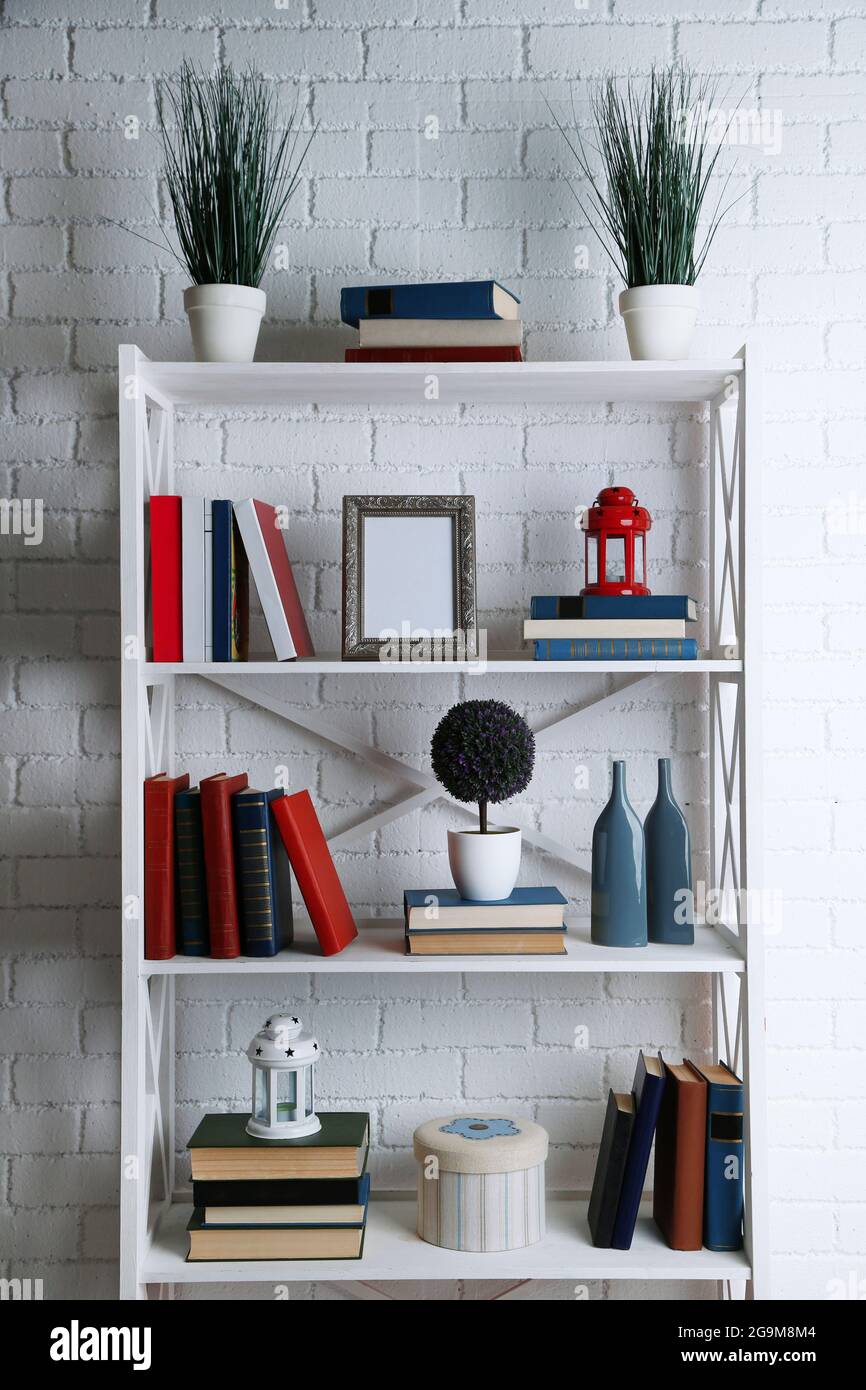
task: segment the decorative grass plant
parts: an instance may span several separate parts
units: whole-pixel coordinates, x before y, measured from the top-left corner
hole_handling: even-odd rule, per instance
[[[301,149],[302,133],[296,107],[287,128],[280,130],[275,93],[252,68],[238,75],[229,65],[207,74],[185,61],[177,76],[157,84],[157,116],[164,157],[164,173],[173,210],[180,255],[171,248],[195,284],[231,284],[258,288],[272,250],[287,204],[299,182],[301,166],[315,131],[311,132]]]
[[[572,188],[583,214],[628,288],[652,285],[694,285],[717,230],[731,204],[722,209],[729,173],[701,234],[699,224],[721,149],[720,141],[713,150],[708,144],[706,114],[713,106],[718,90],[716,79],[699,77],[681,65],[652,70],[649,79],[605,77],[590,93],[590,106],[598,144],[587,146],[579,132],[570,133],[550,109],[589,190],[584,198]]]
[[[488,804],[504,801],[524,790],[529,783],[534,768],[535,740],[527,722],[506,703],[494,700],[469,700],[454,705],[439,723],[433,735],[431,746],[433,772],[441,784],[459,802],[479,804],[479,831],[486,834]]]

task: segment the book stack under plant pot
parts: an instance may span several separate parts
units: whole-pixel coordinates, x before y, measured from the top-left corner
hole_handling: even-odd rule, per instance
[[[343,322],[359,331],[358,347],[346,349],[345,362],[471,362],[476,361],[521,362],[522,325],[519,315],[519,299],[495,280],[385,286],[357,286],[341,290],[341,315]]]

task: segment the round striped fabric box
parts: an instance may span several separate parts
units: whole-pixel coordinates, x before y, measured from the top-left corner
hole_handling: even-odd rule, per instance
[[[419,1165],[417,1234],[433,1245],[464,1251],[497,1251],[520,1248],[537,1242],[545,1235],[545,1164],[548,1148],[548,1132],[531,1121],[495,1115],[449,1115],[423,1123],[414,1133],[414,1153]]]

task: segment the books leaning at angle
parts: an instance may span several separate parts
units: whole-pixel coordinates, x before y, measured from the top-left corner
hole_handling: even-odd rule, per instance
[[[694,622],[697,615],[695,601],[684,595],[660,596],[618,596],[584,595],[580,596],[536,596],[531,599],[530,617],[524,621],[523,640],[534,642],[535,660],[695,660],[698,655],[698,641],[686,635],[686,624]]]
[[[290,1140],[262,1140],[246,1133],[247,1114],[206,1114],[189,1142],[193,1178],[194,1212],[188,1225],[189,1260],[358,1259],[362,1255],[371,1184],[366,1171],[369,1148],[369,1114],[319,1112],[320,1132]]]
[[[507,899],[496,902],[479,902],[462,899],[455,890],[405,890],[404,895],[405,940],[408,955],[565,955],[565,909],[568,901],[555,888],[516,888]]]
[[[359,346],[345,350],[346,362],[412,362],[521,361],[522,325],[518,315],[519,299],[495,280],[430,284],[354,287],[341,290],[341,314],[343,321],[359,330]]]

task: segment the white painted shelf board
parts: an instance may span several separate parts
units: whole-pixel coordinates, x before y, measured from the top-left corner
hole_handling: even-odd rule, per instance
[[[742,661],[718,659],[638,661],[537,661],[527,657],[493,656],[483,661],[382,662],[377,660],[363,661],[345,661],[335,654],[325,655],[284,662],[272,660],[252,660],[245,662],[177,663],[144,663],[142,668],[145,681],[150,683],[171,675],[233,676],[343,674],[356,675],[528,674],[554,674],[657,673],[680,674],[737,673],[742,671]]]
[[[574,1198],[547,1200],[547,1236],[535,1245],[507,1252],[477,1253],[446,1250],[424,1242],[415,1234],[416,1200],[375,1199],[371,1200],[363,1256],[360,1260],[186,1262],[187,1225],[193,1208],[181,1202],[170,1207],[158,1224],[140,1274],[145,1283],[336,1281],[434,1280],[483,1279],[489,1280],[558,1279],[695,1280],[748,1279],[750,1272],[745,1252],[677,1251],[669,1249],[653,1223],[647,1207],[643,1206],[630,1251],[594,1248],[591,1244],[586,1219],[587,1202]]]
[[[287,406],[312,403],[365,406],[402,404],[431,407],[461,403],[543,406],[594,403],[699,403],[717,397],[742,371],[742,359],[668,362],[597,361],[501,363],[362,363],[308,362],[229,364],[225,363],[153,362],[142,359],[139,368],[140,381],[176,406],[228,409],[256,406]],[[428,380],[432,374],[438,379],[438,400],[429,400]]]
[[[143,976],[172,975],[262,976],[270,974],[459,973],[691,973],[744,972],[746,963],[735,947],[709,926],[696,926],[694,946],[650,945],[644,948],[605,948],[591,943],[589,920],[569,917],[565,956],[467,956],[417,957],[405,955],[402,920],[396,919],[359,920],[360,935],[339,954],[325,958],[320,953],[310,924],[303,920],[296,925],[296,945],[269,959],[241,957],[229,960],[181,956],[161,961],[141,960],[140,972]]]

